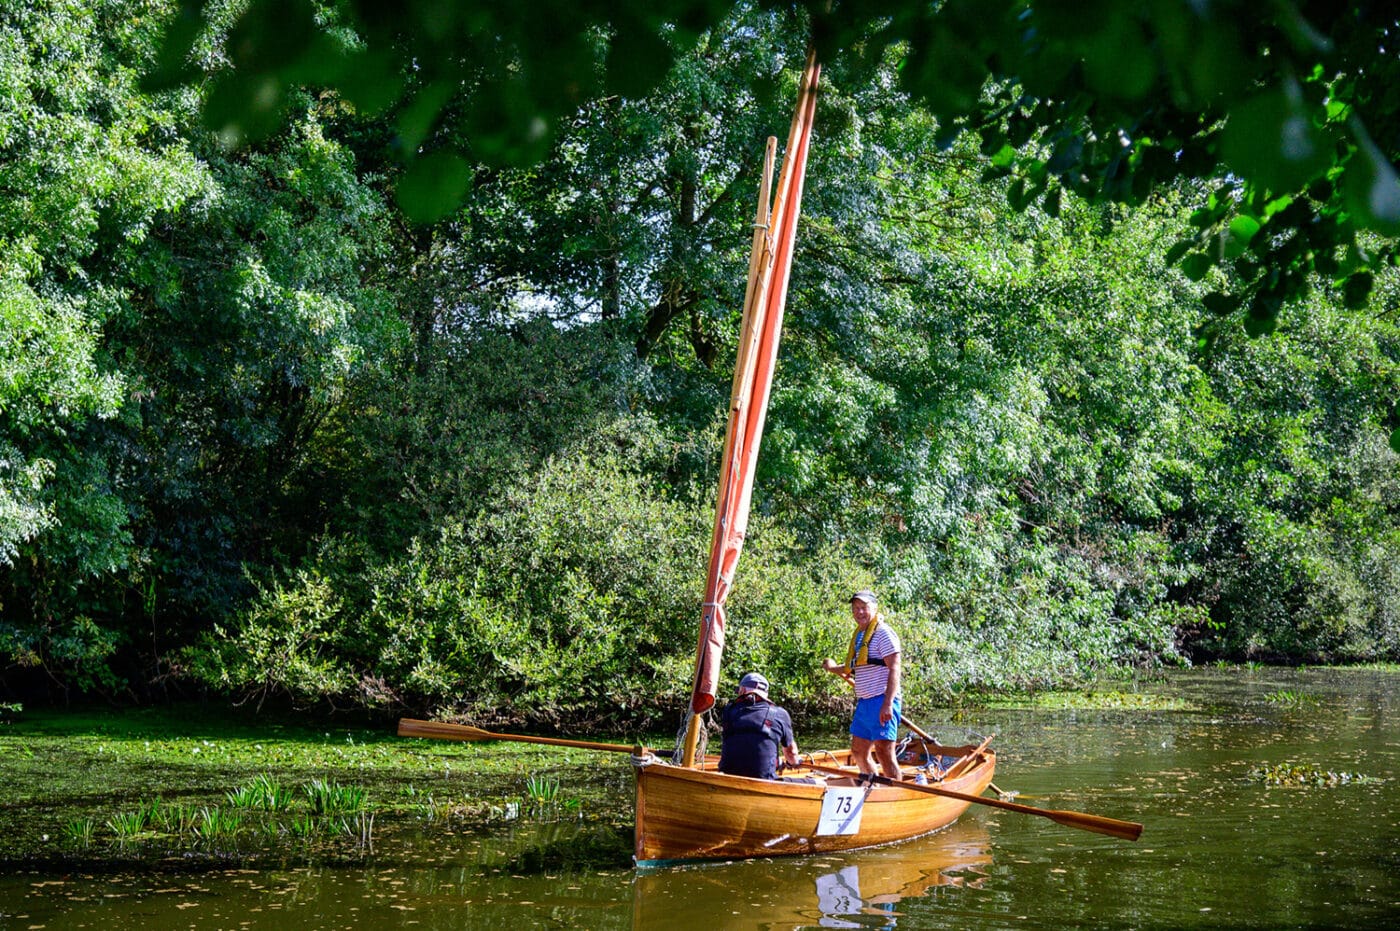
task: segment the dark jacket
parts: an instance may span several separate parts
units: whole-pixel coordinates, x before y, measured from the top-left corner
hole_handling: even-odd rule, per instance
[[[790,716],[784,709],[753,693],[748,693],[727,704],[721,715],[723,738],[719,770],[726,773],[757,778],[772,779],[776,777],[776,767],[782,747],[796,743]]]

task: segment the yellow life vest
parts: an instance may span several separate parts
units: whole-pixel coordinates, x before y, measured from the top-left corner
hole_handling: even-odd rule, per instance
[[[866,628],[856,628],[852,635],[848,648],[846,664],[849,671],[853,674],[858,665],[885,665],[884,660],[879,658],[872,660],[869,656],[869,649],[881,622],[881,618],[877,615]]]

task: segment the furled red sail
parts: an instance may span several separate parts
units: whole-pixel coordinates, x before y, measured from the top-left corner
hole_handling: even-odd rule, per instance
[[[756,225],[727,432],[721,469],[719,492],[690,707],[697,716],[715,704],[725,632],[725,601],[732,585],[747,526],[754,478],[779,344],[815,104],[820,67],[811,56],[804,71],[770,220],[766,204],[774,140],[770,140]],[[687,741],[687,764],[695,746]]]

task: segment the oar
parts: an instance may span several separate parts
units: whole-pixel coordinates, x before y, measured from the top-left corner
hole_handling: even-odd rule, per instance
[[[611,752],[623,752],[640,755],[648,751],[640,745],[634,746],[498,733],[467,725],[409,719],[400,719],[397,735],[407,737],[420,737],[464,741],[502,740],[552,745]]]
[[[893,780],[881,775],[870,775],[860,776],[841,769],[808,763],[802,765],[806,768],[833,775],[872,780],[879,783],[913,791],[924,792],[1015,812],[1045,817],[1063,825],[1129,840],[1137,840],[1144,828],[1141,824],[1083,813],[1060,810],[1045,809],[909,782]]]

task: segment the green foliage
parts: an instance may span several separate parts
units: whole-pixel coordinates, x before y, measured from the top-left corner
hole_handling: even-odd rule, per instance
[[[1316,766],[1300,764],[1281,763],[1252,768],[1249,774],[1250,778],[1269,787],[1300,787],[1304,788],[1333,787],[1350,784],[1372,784],[1378,781],[1376,778],[1353,772],[1324,770]]]
[[[784,341],[754,499],[756,512],[731,601],[726,671],[762,668],[786,703],[825,707],[846,697],[815,665],[844,647],[850,589],[879,587],[907,645],[914,700],[999,688],[1036,689],[1180,657],[1385,658],[1400,655],[1397,335],[1393,319],[1354,312],[1396,303],[1390,227],[1393,63],[1377,59],[1373,16],[1308,9],[1311,34],[1282,6],[1160,4],[1088,15],[1059,4],[945,4],[587,3],[512,11],[457,3],[426,46],[428,5],[384,21],[365,4],[207,4],[140,0],[43,1],[0,13],[0,311],[0,648],[9,682],[108,692],[186,678],[243,696],[460,708],[539,720],[650,720],[678,709],[687,683],[763,136],[787,125],[796,70],[813,35],[825,68]]]
[[[1320,698],[1308,693],[1289,690],[1280,690],[1266,695],[1265,700],[1275,704],[1297,707],[1320,704]]]
[[[1219,402],[1213,413],[1213,430],[1221,441],[1188,496],[1182,535],[1183,552],[1202,569],[1198,580],[1187,587],[1188,596],[1209,608],[1213,625],[1198,632],[1197,646],[1239,657],[1248,655],[1369,659],[1390,655],[1400,643],[1393,583],[1398,488],[1395,479],[1395,454],[1386,444],[1384,418],[1400,376],[1395,364],[1393,327],[1360,321],[1318,301],[1270,342],[1223,340],[1203,359]]]
[[[267,774],[258,774],[250,782],[227,793],[227,799],[232,807],[268,811],[283,811],[290,808],[293,800],[293,792],[276,781],[274,777]]]
[[[900,87],[936,115],[946,136],[964,127],[977,135],[990,176],[1015,175],[1007,197],[1016,211],[1037,204],[1054,215],[1066,192],[1135,205],[1183,178],[1222,183],[1199,210],[1199,230],[1171,251],[1194,281],[1216,266],[1231,281],[1215,307],[1242,320],[1253,336],[1274,331],[1280,305],[1307,293],[1311,274],[1342,282],[1395,262],[1394,245],[1365,250],[1356,231],[1400,232],[1400,181],[1394,168],[1395,60],[1388,47],[1392,19],[1386,8],[1243,3],[1080,6],[1055,2],[953,0],[935,5],[891,0],[871,3],[738,4],[741,13],[762,12],[807,32],[821,62],[857,81],[886,80],[880,65],[894,53]],[[513,165],[540,162],[573,114],[590,99],[642,97],[659,88],[693,50],[727,32],[736,5],[708,0],[574,2],[511,12],[493,4],[410,4],[403,17],[383,17],[371,0],[352,1],[314,23],[311,5],[255,0],[235,18],[204,115],[232,139],[268,134],[292,89],[302,82],[331,87],[352,106],[372,113],[401,100],[394,124],[406,169],[398,197],[406,213],[419,221],[438,220],[470,190],[466,161]],[[207,4],[196,1],[170,29],[151,83],[164,87],[194,79],[187,57],[201,37],[193,13]],[[772,73],[760,68],[736,94],[760,102],[773,97]],[[543,15],[557,30],[544,42],[532,29]]]
[[[85,848],[90,847],[95,837],[97,824],[95,818],[89,817],[71,819],[64,824],[64,837],[77,846]]]
[[[355,814],[365,810],[367,803],[366,791],[362,785],[343,785],[334,780],[323,780],[318,778],[303,786],[303,790],[308,800],[313,815]]]
[[[116,814],[106,822],[107,828],[120,840],[129,840],[139,834],[145,829],[147,822],[147,814],[145,810],[140,809],[133,811],[123,812]]]

